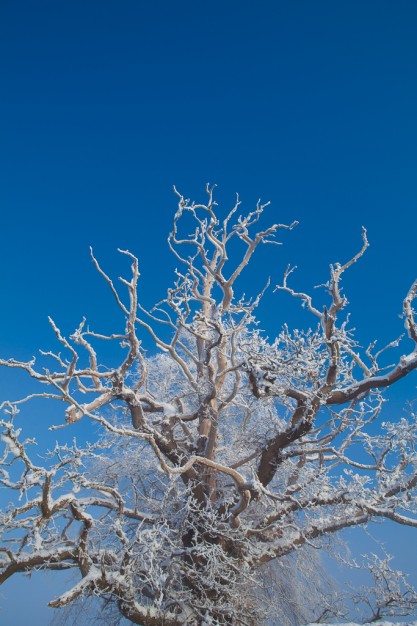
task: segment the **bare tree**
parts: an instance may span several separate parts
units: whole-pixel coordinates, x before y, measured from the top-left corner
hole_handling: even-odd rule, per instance
[[[383,368],[379,363],[386,353],[373,345],[363,351],[355,340],[346,315],[347,301],[341,290],[341,277],[364,253],[369,243],[364,229],[362,249],[348,262],[331,266],[327,306],[317,309],[311,297],[288,286],[292,268],[288,268],[278,289],[300,299],[316,320],[316,327],[303,331],[285,326],[272,342],[257,328],[256,311],[262,294],[250,299],[235,294],[235,287],[259,244],[275,244],[278,232],[296,226],[279,224],[256,230],[266,205],[259,204],[246,216],[239,216],[239,199],[223,220],[218,217],[212,188],[207,187],[207,204],[194,204],[177,192],[179,202],[168,244],[179,263],[175,283],[163,301],[149,311],[138,301],[138,261],[129,251],[119,251],[131,262],[131,275],[118,288],[91,253],[96,269],[106,281],[126,324],[123,330],[107,336],[91,330],[84,319],[71,337],[66,338],[52,319],[50,323],[63,352],[41,353],[42,363],[0,359],[0,366],[22,370],[40,384],[40,391],[3,404],[1,482],[16,497],[1,517],[0,584],[17,572],[76,569],[80,576],[72,588],[49,603],[53,607],[64,607],[83,597],[97,596],[133,623],[147,625],[260,624],[265,617],[259,578],[268,563],[284,564],[306,546],[320,547],[325,538],[347,527],[362,525],[375,518],[385,518],[417,528],[416,487],[417,483],[416,416],[373,425],[380,417],[384,390],[417,368],[417,329],[413,310],[417,281],[411,287],[403,302],[404,322],[412,348],[393,365]],[[58,444],[45,461],[36,457],[17,424],[19,409],[37,396],[64,403],[66,426],[83,419],[97,423],[103,434],[96,443],[83,447]],[[111,342],[122,351],[119,366],[99,362],[99,342]],[[149,355],[142,346],[145,335],[155,346]],[[386,347],[397,348],[398,340]]]

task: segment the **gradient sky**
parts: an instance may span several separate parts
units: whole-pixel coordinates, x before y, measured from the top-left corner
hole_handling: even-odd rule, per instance
[[[248,211],[259,197],[271,201],[269,220],[287,222],[298,219],[301,226],[283,237],[284,247],[261,253],[242,290],[248,293],[263,285],[268,274],[277,284],[288,261],[299,266],[293,285],[305,289],[326,281],[329,262],[344,261],[360,247],[360,226],[367,226],[371,248],[345,279],[346,292],[352,305],[352,319],[364,344],[375,338],[388,342],[402,333],[401,302],[417,272],[416,232],[417,224],[417,5],[414,0],[374,0],[214,1],[209,3],[185,1],[0,0],[0,209],[1,213],[0,280],[0,348],[2,356],[26,359],[53,344],[46,316],[52,315],[65,334],[71,333],[85,314],[96,330],[106,331],[121,322],[100,278],[95,273],[87,253],[90,244],[105,267],[116,276],[128,268],[115,249],[125,247],[140,256],[143,302],[150,304],[163,297],[174,267],[165,241],[176,206],[172,184],[188,197],[203,200],[205,182],[217,183],[219,204],[230,209],[237,191]],[[7,626],[23,626],[30,614],[32,626],[42,626],[48,619],[38,604],[46,585],[9,582],[0,595]],[[274,294],[262,310],[262,325],[270,333],[283,322],[308,324],[310,320],[282,295]],[[417,542],[405,530],[387,531],[390,551],[397,551],[399,567],[415,568]],[[19,397],[26,388],[24,379],[0,371],[0,397]],[[401,384],[394,395],[394,406],[417,395],[415,379]],[[38,414],[36,428],[49,426],[47,410]],[[9,600],[25,596],[25,600],[10,612]]]

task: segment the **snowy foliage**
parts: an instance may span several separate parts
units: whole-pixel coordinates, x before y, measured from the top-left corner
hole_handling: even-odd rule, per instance
[[[385,389],[417,368],[417,331],[412,304],[417,292],[416,281],[405,298],[402,311],[412,350],[387,369],[378,364],[383,351],[362,350],[354,338],[345,313],[347,302],[340,285],[343,273],[364,254],[368,244],[364,230],[362,250],[346,264],[330,266],[327,307],[318,310],[309,295],[295,291],[287,284],[293,269],[288,268],[278,289],[300,299],[315,319],[311,329],[295,330],[286,325],[271,341],[258,328],[255,313],[262,294],[251,299],[235,296],[235,285],[259,244],[274,243],[278,231],[295,227],[277,224],[253,233],[265,207],[259,204],[249,215],[238,217],[239,200],[223,221],[216,215],[212,189],[207,188],[207,204],[193,204],[180,195],[169,244],[181,268],[164,301],[147,311],[138,300],[138,262],[129,251],[121,251],[131,262],[131,279],[120,279],[128,301],[91,254],[96,268],[107,283],[125,320],[125,330],[108,336],[90,330],[84,320],[68,340],[51,319],[50,323],[64,353],[42,353],[45,363],[0,360],[0,366],[21,369],[42,385],[38,394],[3,403],[1,484],[17,496],[1,515],[0,584],[17,572],[74,569],[80,574],[75,586],[49,604],[60,608],[89,597],[98,597],[133,623],[154,626],[279,623],[273,617],[280,614],[280,626],[343,615],[343,610],[317,585],[314,606],[307,606],[300,593],[309,566],[318,564],[311,554],[339,530],[382,517],[417,528],[416,415],[379,424]],[[66,403],[65,424],[90,419],[103,429],[99,441],[82,449],[75,444],[55,447],[46,461],[37,463],[30,444],[15,425],[20,407],[36,396]],[[370,564],[377,576],[374,603],[367,601],[373,617],[403,615],[414,609],[416,595],[386,561],[383,568]],[[123,349],[118,367],[99,362],[98,347],[103,340]],[[155,343],[152,355],[141,346],[145,334]]]

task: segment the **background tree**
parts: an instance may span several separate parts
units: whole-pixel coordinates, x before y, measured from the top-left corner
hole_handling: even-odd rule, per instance
[[[120,278],[125,293],[118,289],[92,254],[93,262],[110,289],[125,320],[125,329],[106,336],[90,329],[84,320],[67,340],[53,320],[49,320],[63,353],[41,353],[45,363],[0,360],[0,365],[25,371],[45,389],[17,400],[3,402],[1,483],[16,496],[1,518],[0,584],[19,571],[76,569],[81,577],[70,590],[49,603],[61,608],[87,596],[98,596],[132,622],[146,626],[196,624],[260,624],[269,610],[262,599],[262,577],[268,564],[287,565],[309,546],[320,547],[328,536],[381,517],[416,528],[416,416],[380,422],[384,390],[417,368],[417,329],[413,310],[417,281],[411,287],[403,302],[404,323],[413,349],[391,366],[380,365],[386,349],[375,352],[375,344],[363,351],[355,340],[345,312],[347,301],[341,290],[342,274],[365,253],[368,243],[364,229],[362,248],[348,263],[331,265],[329,282],[325,286],[331,301],[320,310],[308,294],[296,291],[287,284],[294,268],[288,268],[278,289],[298,298],[316,319],[315,328],[295,331],[287,324],[272,341],[258,328],[255,315],[262,293],[253,298],[235,294],[236,285],[259,244],[275,244],[277,232],[296,226],[279,224],[256,230],[266,205],[259,204],[247,216],[238,215],[240,200],[223,219],[216,214],[212,188],[207,187],[207,204],[194,204],[177,192],[180,201],[168,243],[179,264],[175,282],[164,300],[149,311],[138,301],[138,261],[129,251],[120,251],[131,263],[131,279]],[[46,459],[38,460],[16,424],[19,407],[37,396],[66,404],[65,424],[88,418],[103,430],[98,442],[85,446],[57,444]],[[98,352],[101,341],[121,346],[123,353],[118,365],[102,363]],[[144,347],[150,337],[155,350],[148,354]],[[398,348],[398,339],[386,348]]]

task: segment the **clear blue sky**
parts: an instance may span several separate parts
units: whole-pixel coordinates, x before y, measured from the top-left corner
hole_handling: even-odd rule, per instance
[[[189,197],[201,199],[206,181],[219,184],[219,200],[229,208],[238,190],[247,209],[260,197],[271,201],[270,220],[301,222],[273,257],[262,252],[257,269],[247,275],[249,284],[268,274],[277,283],[288,261],[300,266],[296,286],[305,287],[324,282],[329,262],[342,261],[359,248],[361,224],[367,226],[372,248],[345,280],[354,322],[364,343],[377,336],[388,342],[402,332],[401,301],[417,272],[417,5],[414,0],[345,0],[184,2],[125,0],[20,1],[0,0],[0,150],[1,270],[0,349],[3,356],[25,358],[52,344],[46,317],[51,314],[66,334],[73,330],[85,313],[97,330],[106,330],[115,320],[112,302],[89,262],[88,245],[93,245],[100,260],[118,276],[124,266],[115,253],[117,247],[128,248],[140,257],[145,302],[160,300],[170,280],[171,263],[165,241],[176,205],[172,184]],[[284,296],[275,296],[276,305],[264,309],[264,325],[270,332],[276,321],[299,319]],[[0,371],[0,393],[18,395],[23,388]],[[416,380],[402,386],[400,391],[414,394]],[[8,626],[24,624],[23,613],[10,622]]]

